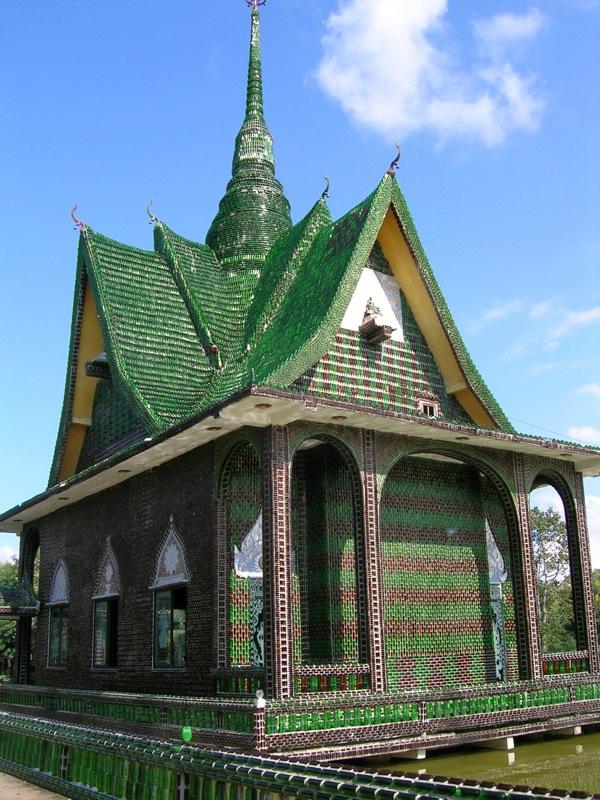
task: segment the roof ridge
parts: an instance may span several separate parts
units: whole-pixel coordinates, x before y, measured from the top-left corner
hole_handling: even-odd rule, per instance
[[[303,259],[312,246],[318,233],[328,224],[333,223],[325,198],[321,197],[303,218],[276,242],[270,250],[256,288],[246,321],[244,342],[246,346],[251,346],[260,334],[261,325],[268,325],[268,317],[274,314],[284,298],[286,293],[301,267]]]
[[[89,227],[86,227],[86,231],[82,232],[82,236],[94,239],[99,239],[113,245],[116,245],[121,248],[124,248],[130,251],[145,255],[158,255],[155,250],[151,249],[149,250],[130,245],[101,233]]]
[[[169,240],[169,236],[178,236],[159,222],[154,227],[155,250],[164,257],[185,305],[201,345],[211,366],[216,370],[223,368],[219,349],[212,339],[211,332],[181,267],[176,253]]]

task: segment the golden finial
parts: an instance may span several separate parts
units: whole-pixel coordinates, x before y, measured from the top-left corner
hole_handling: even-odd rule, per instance
[[[149,218],[149,224],[153,224],[155,225],[159,223],[159,221],[157,217],[151,212],[151,209],[154,204],[152,200],[151,200],[147,206],[146,208],[146,212]]]
[[[75,230],[79,230],[82,234],[87,232],[87,226],[81,219],[77,218],[76,213],[78,209],[78,203],[72,209],[70,215],[75,225]]]
[[[396,143],[397,152],[397,156],[392,162],[386,174],[392,176],[394,176],[398,167],[400,161],[401,155],[401,151],[400,144]]]

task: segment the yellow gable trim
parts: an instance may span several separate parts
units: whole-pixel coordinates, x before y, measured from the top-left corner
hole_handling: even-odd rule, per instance
[[[470,387],[456,357],[432,298],[404,237],[392,208],[387,213],[378,236],[379,243],[397,281],[409,304],[411,310],[443,377],[447,393],[454,395],[476,424],[483,427],[497,427],[477,396]]]
[[[104,345],[92,292],[88,283],[85,292],[82,319],[77,355],[76,374],[76,379],[71,416],[59,473],[59,482],[75,474],[87,428],[91,421],[95,392],[98,379],[88,377],[85,372],[85,363],[91,360],[104,350]]]

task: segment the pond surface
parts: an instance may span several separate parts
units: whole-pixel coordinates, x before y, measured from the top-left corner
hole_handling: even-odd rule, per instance
[[[484,780],[534,787],[561,788],[569,790],[583,790],[591,793],[600,792],[600,731],[586,732],[581,735],[561,738],[551,737],[542,738],[524,737],[515,739],[515,748],[513,752],[470,748],[441,751],[421,761],[400,760],[378,766],[381,771],[416,772],[423,770],[430,774],[467,779]]]

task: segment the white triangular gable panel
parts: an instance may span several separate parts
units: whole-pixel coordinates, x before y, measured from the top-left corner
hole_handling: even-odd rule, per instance
[[[382,324],[388,325],[395,329],[391,338],[396,341],[403,341],[402,309],[400,291],[397,281],[393,276],[377,272],[369,268],[364,268],[347,310],[341,323],[341,327],[349,330],[358,331],[363,321],[366,307],[370,300],[380,309]]]
[[[150,588],[155,589],[160,587],[189,582],[190,576],[188,570],[184,544],[176,528],[173,515],[171,515],[168,529],[158,557],[154,581]]]
[[[69,602],[69,583],[67,569],[62,558],[57,564],[55,568],[52,580],[49,598],[47,605],[54,605],[65,604]]]

